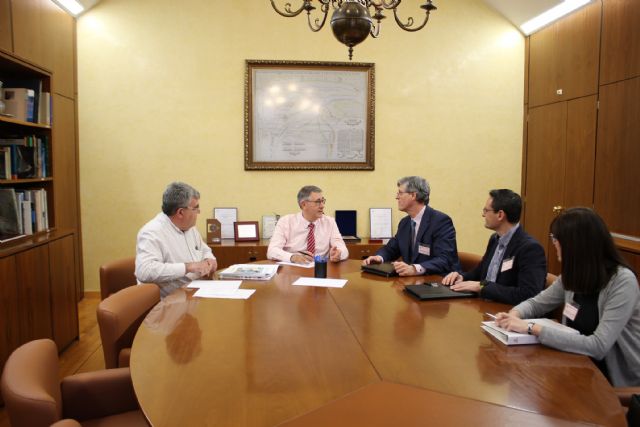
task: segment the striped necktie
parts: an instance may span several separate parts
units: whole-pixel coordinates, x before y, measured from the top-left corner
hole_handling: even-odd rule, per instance
[[[308,226],[309,232],[308,230],[307,241],[307,251],[314,255],[315,255],[315,240],[314,231],[315,225],[311,222]]]

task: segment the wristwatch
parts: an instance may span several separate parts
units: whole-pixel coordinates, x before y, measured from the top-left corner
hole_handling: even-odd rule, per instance
[[[527,334],[532,335],[533,335],[533,326],[536,324],[533,322],[529,322],[528,325],[527,330]]]

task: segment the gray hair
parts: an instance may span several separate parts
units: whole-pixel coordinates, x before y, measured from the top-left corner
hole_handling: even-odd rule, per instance
[[[301,188],[298,193],[297,196],[298,205],[301,206],[301,202],[307,200],[308,200],[309,197],[311,193],[315,192],[317,193],[321,193],[322,191],[319,187],[312,185],[308,185]]]
[[[406,191],[409,192],[416,193],[416,200],[428,206],[430,194],[430,187],[428,182],[424,178],[416,176],[408,176],[402,178],[398,180],[397,185],[399,187],[406,184]]]
[[[168,185],[163,194],[162,203],[162,211],[168,216],[173,216],[179,208],[187,208],[192,198],[199,199],[201,194],[194,188],[186,183],[178,182],[173,182]]]

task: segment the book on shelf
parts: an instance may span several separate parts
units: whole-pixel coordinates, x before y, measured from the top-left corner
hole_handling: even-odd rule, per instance
[[[47,177],[50,169],[49,165],[48,138],[46,135],[42,136],[28,135],[29,136],[18,137],[0,138],[0,154],[8,155],[5,153],[8,149],[10,161],[4,164],[4,170],[0,172],[0,177],[7,176],[5,179],[42,178]]]
[[[8,87],[4,89],[5,113],[10,115],[19,120],[23,121],[34,122],[34,117],[35,93],[32,89],[14,87]]]
[[[0,146],[0,179],[4,179],[7,180],[11,179],[11,151],[10,147],[6,147]]]
[[[513,345],[536,344],[540,343],[539,338],[535,335],[531,335],[524,333],[519,333],[511,331],[508,331],[496,325],[495,321],[482,321],[481,328],[502,343],[506,345]],[[551,327],[560,329],[570,333],[579,334],[579,331],[557,322],[551,319],[543,318],[536,319],[524,319],[526,323],[532,322],[540,325],[544,327]]]
[[[32,97],[30,109],[27,109],[28,116],[22,120],[35,123],[39,123],[40,111],[40,105],[42,104],[43,92],[43,80],[40,78],[7,78],[3,80],[5,89],[5,95],[7,90],[16,89],[31,91]],[[6,110],[4,112],[10,112]]]
[[[0,239],[4,239],[14,237],[21,234],[18,218],[19,213],[17,205],[16,191],[12,188],[0,188]]]
[[[42,92],[39,102],[38,111],[38,118],[37,123],[49,126],[51,125],[51,108],[52,110],[51,102],[52,102],[51,98],[51,94],[48,92]]]

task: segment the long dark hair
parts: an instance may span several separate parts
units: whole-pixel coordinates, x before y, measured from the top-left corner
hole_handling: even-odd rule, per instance
[[[614,245],[610,232],[601,217],[591,209],[582,207],[568,209],[553,220],[550,227],[551,235],[560,242],[561,254],[562,282],[566,290],[584,294],[595,294],[605,287],[620,265],[629,268]]]

